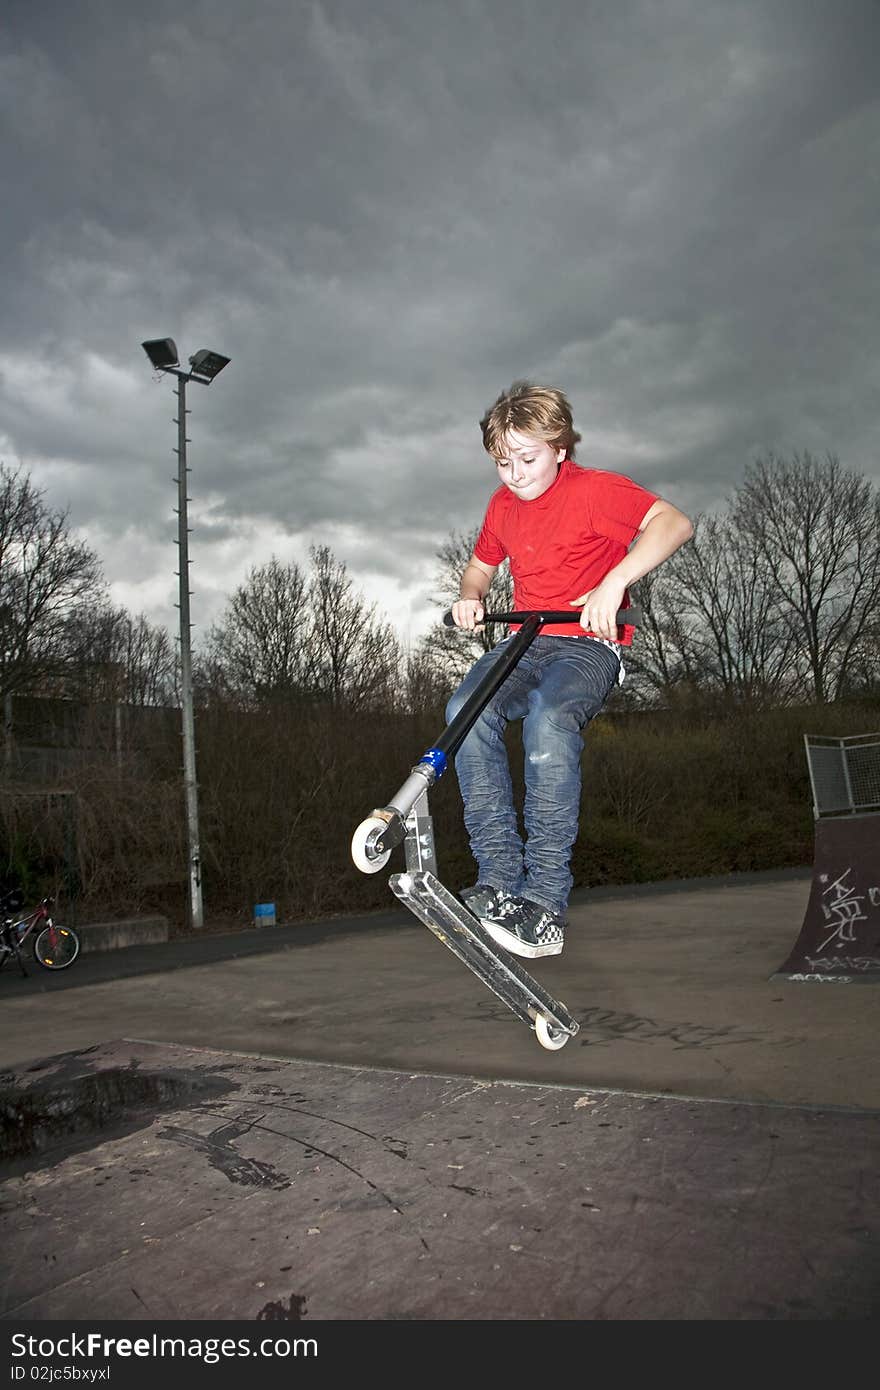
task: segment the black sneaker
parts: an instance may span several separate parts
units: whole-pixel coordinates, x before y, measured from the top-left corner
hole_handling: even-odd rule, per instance
[[[468,909],[484,926],[488,926],[489,919],[499,912],[505,903],[511,900],[511,895],[502,889],[498,889],[483,883],[478,883],[474,886],[462,889],[459,895],[460,899]]]
[[[561,916],[526,898],[507,896],[496,913],[484,923],[492,938],[514,954],[530,958],[560,954],[563,950],[565,922]]]

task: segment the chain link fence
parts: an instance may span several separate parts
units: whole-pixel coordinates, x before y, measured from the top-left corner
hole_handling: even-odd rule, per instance
[[[880,733],[839,738],[815,735],[804,735],[812,792],[815,818],[880,812]]]

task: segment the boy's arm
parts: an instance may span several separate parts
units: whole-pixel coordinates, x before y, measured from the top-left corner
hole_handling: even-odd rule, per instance
[[[460,597],[452,606],[451,613],[456,626],[472,630],[481,624],[484,616],[484,600],[497,567],[485,564],[472,555],[462,575],[460,583]]]
[[[659,498],[648,510],[640,525],[638,534],[625,557],[605,577],[598,586],[572,602],[584,606],[579,626],[597,635],[613,639],[617,636],[616,615],[627,587],[660,565],[693,535],[693,525],[687,516],[671,504]]]

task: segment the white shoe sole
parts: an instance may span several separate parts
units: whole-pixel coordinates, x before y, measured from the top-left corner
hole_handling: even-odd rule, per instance
[[[540,958],[546,956],[562,954],[564,942],[541,946],[531,946],[524,943],[514,934],[501,927],[498,923],[489,919],[481,918],[481,923],[492,938],[512,954],[527,958]]]

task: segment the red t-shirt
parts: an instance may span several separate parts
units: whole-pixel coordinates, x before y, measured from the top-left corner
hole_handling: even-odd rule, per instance
[[[623,475],[603,470],[583,468],[566,458],[550,488],[538,498],[527,502],[502,485],[491,496],[474,552],[478,560],[495,567],[508,557],[514,585],[514,605],[517,610],[560,611],[569,608],[569,602],[592,590],[626,554],[648,510],[659,498]],[[582,632],[576,624],[550,624],[540,629],[543,634],[577,636]],[[629,647],[635,629],[628,625],[618,630],[618,641]],[[628,606],[629,596],[625,592],[622,607]]]

